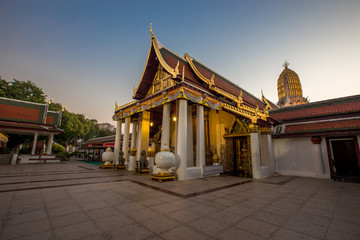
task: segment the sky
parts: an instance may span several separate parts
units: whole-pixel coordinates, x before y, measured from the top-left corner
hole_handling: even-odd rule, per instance
[[[68,0],[0,0],[0,77],[10,82],[14,79],[26,81],[30,80],[43,90],[49,99],[67,106],[68,111],[84,114],[88,119],[96,119],[99,123],[108,122],[115,125],[112,119],[116,102],[121,105],[132,101],[133,88],[137,86],[144,68],[151,40],[149,33],[150,22],[158,41],[172,51],[181,56],[187,53],[194,58],[257,97],[261,99],[261,89],[267,98],[276,103],[278,99],[277,92],[277,81],[286,59],[290,64],[289,68],[297,72],[302,84],[304,97],[308,97],[311,102],[359,94],[360,86],[360,1],[338,0],[242,0],[232,1],[228,0],[154,1]]]

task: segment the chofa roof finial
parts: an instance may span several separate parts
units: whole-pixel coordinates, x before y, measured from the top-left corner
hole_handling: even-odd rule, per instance
[[[150,23],[150,34],[152,38],[155,37],[155,36],[152,29],[152,23]]]

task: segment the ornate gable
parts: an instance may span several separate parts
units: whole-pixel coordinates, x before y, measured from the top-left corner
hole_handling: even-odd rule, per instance
[[[147,93],[146,97],[150,96],[159,92],[168,87],[173,86],[177,83],[173,80],[170,74],[169,75],[166,71],[165,72],[163,68],[159,63],[158,69],[152,82],[152,84]]]

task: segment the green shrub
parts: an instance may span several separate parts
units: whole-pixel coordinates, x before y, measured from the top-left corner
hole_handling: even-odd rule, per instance
[[[55,155],[63,161],[68,160],[69,160],[69,153],[64,151],[62,152],[57,153],[57,155]]]
[[[30,153],[30,149],[25,147],[24,147],[19,150],[19,154],[29,154]]]
[[[56,144],[53,144],[52,148],[52,152],[56,154],[57,153],[65,152],[65,147],[59,144],[55,143]]]

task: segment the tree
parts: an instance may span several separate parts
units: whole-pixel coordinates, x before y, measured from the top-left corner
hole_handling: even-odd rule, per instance
[[[13,82],[8,82],[5,80],[1,80],[0,83],[0,96],[8,98],[16,99],[21,100],[38,103],[46,103],[46,96],[41,88],[40,88],[30,81],[21,81],[14,79],[13,78]]]

